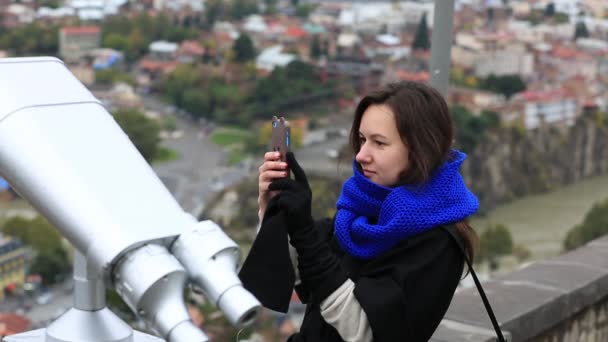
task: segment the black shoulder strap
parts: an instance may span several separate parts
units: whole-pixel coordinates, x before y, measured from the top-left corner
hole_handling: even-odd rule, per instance
[[[478,279],[462,243],[461,237],[454,231],[455,226],[443,226],[444,229],[450,234],[457,244],[462,252],[470,272],[474,280],[476,286],[478,290],[488,314],[496,333],[499,342],[506,342],[503,336],[493,311],[489,302],[486,296],[481,284]]]

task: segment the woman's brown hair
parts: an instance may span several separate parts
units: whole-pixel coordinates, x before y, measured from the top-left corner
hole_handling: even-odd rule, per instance
[[[362,98],[355,111],[355,116],[350,134],[350,143],[354,153],[358,153],[361,147],[359,137],[359,129],[363,115],[370,105],[387,105],[394,114],[397,127],[402,140],[409,151],[409,166],[400,176],[400,184],[408,184],[412,185],[425,183],[431,176],[449,157],[454,136],[453,123],[447,104],[442,95],[435,89],[422,83],[406,81],[388,84]],[[458,231],[464,242],[466,253],[470,261],[473,262],[478,238],[466,219],[455,224]]]

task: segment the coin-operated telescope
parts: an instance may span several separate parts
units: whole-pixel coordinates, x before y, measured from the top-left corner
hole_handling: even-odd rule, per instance
[[[0,175],[8,181],[15,190],[49,220],[76,249],[74,277],[74,306],[46,328],[8,337],[5,341],[88,342],[132,342],[149,341],[190,342],[208,341],[207,337],[189,318],[183,298],[184,289],[189,284],[200,291],[222,311],[231,323],[238,327],[251,324],[261,307],[256,298],[243,288],[236,274],[239,252],[237,245],[212,221],[197,222],[195,218],[182,209],[112,117],[95,97],[72,75],[61,61],[55,58],[0,58]],[[113,288],[134,312],[146,321],[162,339],[134,331],[105,306],[105,288]]]

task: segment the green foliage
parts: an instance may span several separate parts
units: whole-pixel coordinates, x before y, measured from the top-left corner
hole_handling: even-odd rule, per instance
[[[34,274],[38,274],[42,277],[44,284],[54,284],[63,281],[70,270],[71,266],[68,260],[68,255],[64,248],[59,246],[59,247],[49,250],[45,249],[38,252],[31,263],[30,273]]]
[[[201,77],[200,73],[196,69],[195,67],[188,64],[179,64],[176,68],[169,76],[167,80],[164,82],[163,87],[167,98],[178,107],[184,107],[184,93],[188,90],[194,90],[200,81]]]
[[[413,50],[419,49],[424,50],[428,50],[430,47],[430,42],[427,21],[425,12],[420,21],[416,30],[415,37],[412,46]]]
[[[205,28],[211,28],[218,19],[222,18],[223,14],[227,11],[227,7],[224,1],[220,0],[207,0],[205,3]]]
[[[254,119],[268,119],[268,115],[299,106],[305,106],[320,99],[329,98],[334,94],[334,85],[329,83],[322,84],[314,66],[301,61],[293,61],[284,68],[276,67],[268,77],[255,80],[247,84],[230,84],[220,78],[208,76],[195,67],[188,65],[179,65],[167,78],[161,88],[164,92],[165,98],[178,107],[183,108],[196,117],[203,117],[214,120],[222,124],[249,126]]]
[[[183,90],[183,96],[182,105],[184,109],[196,117],[205,117],[209,118],[212,117],[211,98],[210,100],[209,92],[206,92],[201,89],[197,88]]]
[[[278,0],[263,0],[264,3],[266,8],[266,14],[271,15],[272,15],[276,14],[277,10],[276,7]]]
[[[60,247],[61,247],[61,236],[55,228],[47,221],[42,216],[38,216],[31,220],[17,216],[6,221],[2,229],[3,234],[18,238],[25,244],[31,247],[37,251],[52,251]]]
[[[122,51],[126,51],[128,47],[128,42],[127,37],[120,33],[111,33],[107,35],[103,38],[102,46],[113,49]]]
[[[495,263],[498,257],[512,253],[513,247],[513,243],[511,234],[508,229],[508,228],[501,224],[497,224],[486,228],[480,236],[480,247],[478,257],[478,261],[487,260],[492,264]]]
[[[236,20],[240,20],[244,18],[249,15],[254,14],[258,12],[257,1],[251,0],[234,0],[231,7],[230,12],[231,17]]]
[[[295,105],[308,104],[310,101],[324,97],[331,97],[334,93],[334,89],[332,85],[328,84],[322,84],[314,67],[307,63],[297,60],[288,64],[285,68],[277,67],[273,71],[268,77],[257,81],[252,94],[249,100],[250,109],[253,113],[253,118],[263,119],[267,119],[269,113],[277,113],[287,108],[291,108]]]
[[[160,140],[159,136],[160,130],[160,125],[155,121],[146,117],[143,113],[135,110],[119,110],[113,114],[116,121],[127,135],[132,142],[148,163],[151,163],[157,156]]]
[[[601,128],[605,127],[608,122],[608,112],[602,112],[598,110],[599,111],[596,111],[591,114],[593,122],[597,125],[596,126]]]
[[[496,75],[492,74],[485,79],[481,80],[480,88],[486,90],[497,93],[503,94],[508,100],[512,95],[525,90],[526,86],[525,82],[522,80],[520,76],[516,75],[494,76]]]
[[[50,8],[55,9],[60,7],[62,3],[60,0],[43,0],[38,3],[38,6],[42,7],[46,7]]]
[[[318,58],[322,55],[322,51],[320,39],[319,35],[314,35],[311,41],[310,52],[310,56],[313,58]]]
[[[589,38],[590,34],[584,21],[580,20],[582,21],[577,22],[576,26],[575,27],[574,40],[578,39],[579,38]]]
[[[117,83],[123,82],[133,86],[135,85],[135,80],[127,73],[114,68],[107,68],[109,69],[97,70],[95,72],[95,82],[99,84],[110,85]]]
[[[234,43],[233,49],[235,61],[239,63],[244,63],[252,60],[255,58],[256,54],[255,48],[251,39],[247,34],[241,33]]]
[[[582,223],[577,225],[569,231],[564,241],[564,246],[565,250],[571,250],[581,246],[590,241],[606,234],[608,234],[608,199],[595,204],[586,215]]]
[[[569,17],[567,14],[560,12],[558,12],[554,15],[553,19],[555,24],[562,24],[570,22]]]
[[[164,147],[160,147],[153,162],[155,164],[172,161],[173,160],[179,159],[179,154],[175,151],[171,149]]]
[[[11,51],[18,56],[27,55],[31,56],[40,55],[57,55],[59,44],[58,38],[59,26],[43,24],[39,22],[34,22],[23,26],[8,30],[0,30],[0,50],[7,50]]]
[[[150,16],[145,11],[133,18],[126,15],[111,16],[106,18],[102,25],[102,30],[103,34],[102,38],[103,46],[113,48],[124,52],[127,60],[131,62],[141,57],[146,53],[150,43],[157,40],[166,40],[178,43],[186,39],[194,39],[198,37],[198,31],[192,28],[175,25],[164,12],[156,16]]]
[[[479,116],[475,116],[466,108],[460,105],[456,105],[451,108],[451,111],[454,122],[456,134],[456,144],[462,151],[470,153],[481,142],[486,131],[500,127],[500,117],[498,113],[488,110],[484,110]]]
[[[303,19],[307,19],[315,8],[315,4],[301,4],[296,6],[295,11],[295,16],[296,16]]]
[[[231,144],[241,143],[251,136],[251,133],[247,130],[238,129],[234,128],[227,129],[226,127],[222,129],[216,129],[210,137],[211,141],[216,144],[222,146],[233,145]]]
[[[58,231],[42,216],[38,216],[30,220],[19,216],[16,216],[6,221],[2,229],[3,234],[20,239],[24,245],[30,246],[35,252],[35,256],[31,265],[30,273],[39,273],[43,278],[46,284],[53,284],[62,280],[71,267],[67,253],[62,244],[62,238]]]

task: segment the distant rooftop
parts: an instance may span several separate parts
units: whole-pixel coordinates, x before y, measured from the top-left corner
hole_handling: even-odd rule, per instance
[[[64,34],[69,35],[73,35],[92,34],[97,34],[101,31],[99,27],[95,26],[77,26],[79,27],[73,26],[75,27],[64,27],[61,29]]]
[[[6,190],[10,188],[10,186],[7,181],[0,177],[0,190]]]

